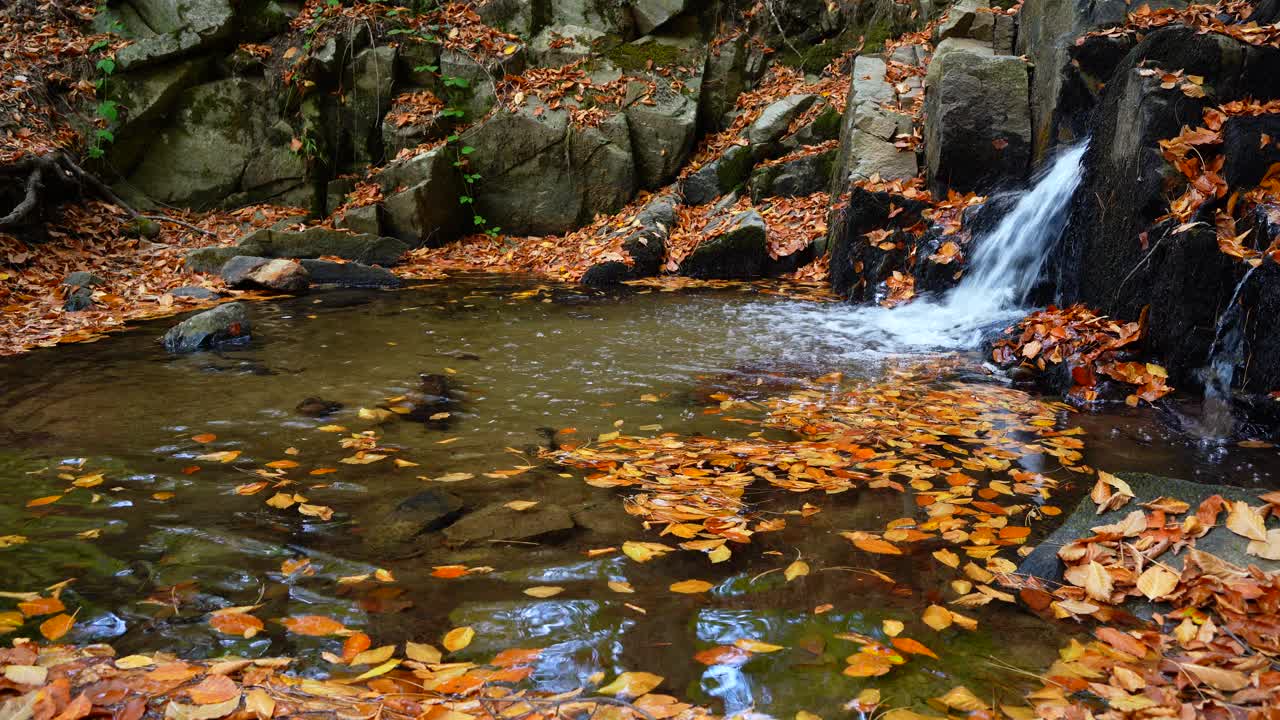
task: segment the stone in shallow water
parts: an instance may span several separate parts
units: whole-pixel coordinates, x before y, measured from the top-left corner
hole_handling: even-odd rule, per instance
[[[170,353],[182,353],[205,349],[226,343],[247,341],[251,333],[251,323],[244,306],[240,303],[229,303],[192,316],[170,329],[161,339],[164,346]]]
[[[516,511],[501,503],[494,503],[463,517],[444,531],[449,545],[461,545],[473,542],[500,540],[526,540],[561,531],[572,530],[575,526],[569,511],[557,505],[540,504],[526,511]]]

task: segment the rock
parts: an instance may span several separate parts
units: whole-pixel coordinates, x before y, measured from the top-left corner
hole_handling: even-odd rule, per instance
[[[995,17],[991,12],[982,12],[981,9],[990,8],[989,3],[984,0],[960,0],[949,8],[945,17],[936,29],[936,37],[938,41],[950,38],[967,38],[992,42],[994,33]]]
[[[600,288],[606,288],[620,284],[627,280],[632,279],[632,267],[621,261],[606,261],[590,267],[583,275],[581,283],[587,287]]]
[[[939,193],[950,187],[961,192],[970,191],[985,192],[1003,182],[1020,181],[1028,174],[1032,145],[1029,102],[1029,77],[1027,64],[1017,57],[993,55],[989,44],[952,38],[943,41],[936,50],[928,70],[925,110],[925,148],[930,185]]]
[[[277,292],[296,293],[305,291],[310,283],[309,273],[296,261],[282,258],[272,259],[244,256],[237,256],[226,262],[221,271],[222,277],[229,287],[240,289],[263,289]]]
[[[241,178],[265,136],[264,113],[243,112],[243,108],[257,108],[267,104],[258,85],[245,79],[227,79],[195,86],[182,93],[177,102],[178,111],[172,125],[155,137],[129,178],[128,184],[119,188],[128,199],[136,195],[165,204],[192,207],[212,207],[220,204],[240,187]]]
[[[894,144],[894,136],[899,132],[912,132],[911,119],[882,110],[881,103],[893,101],[895,94],[893,87],[887,80],[887,66],[882,59],[870,56],[855,57],[846,109],[840,127],[840,143],[831,175],[829,192],[835,197],[844,194],[852,180],[864,179],[877,173],[886,180],[906,179],[917,175],[917,161],[913,151],[900,151]],[[835,223],[830,223],[828,242],[835,242]]]
[[[219,298],[219,294],[206,288],[198,286],[183,286],[169,291],[170,295],[176,298],[181,297],[187,297],[199,300],[213,300]]]
[[[477,211],[491,222],[514,234],[562,234],[588,223],[596,214],[616,212],[630,200],[635,190],[635,165],[625,117],[616,114],[595,127],[570,129],[566,110],[551,110],[531,98],[516,111],[501,110],[486,121],[463,134],[463,141],[477,149],[470,157],[471,166],[485,179],[475,187]]]
[[[821,101],[822,108],[814,119],[783,139],[779,144],[780,150],[784,154],[794,152],[804,147],[818,145],[831,140],[839,139],[841,130],[843,115],[830,101]]]
[[[409,248],[405,243],[391,237],[347,233],[322,227],[311,227],[300,231],[289,231],[262,229],[244,237],[238,244],[238,254],[270,258],[283,258],[312,259],[324,256],[334,256],[350,261],[387,266],[395,265]]]
[[[346,103],[340,115],[345,131],[350,133],[355,162],[360,166],[380,162],[384,157],[381,132],[382,119],[391,106],[397,51],[395,47],[383,45],[364,50],[355,56],[344,79],[344,84]]]
[[[534,4],[526,0],[491,0],[475,7],[482,20],[486,24],[523,37],[529,37],[534,31]]]
[[[748,141],[754,145],[765,145],[781,139],[794,119],[806,111],[817,99],[817,95],[807,94],[798,94],[789,96],[766,107],[755,121],[745,129],[745,135]]]
[[[87,288],[99,285],[105,284],[106,281],[101,277],[89,271],[74,271],[66,276],[62,282],[62,285],[66,286]]]
[[[397,276],[384,268],[353,262],[341,263],[315,259],[303,259],[300,264],[308,273],[313,284],[336,285],[344,287],[400,287],[403,283]]]
[[[1077,39],[1094,30],[1123,25],[1132,6],[1124,0],[1100,0],[1084,3],[1073,0],[1026,0],[1019,14],[1016,54],[1026,54],[1035,68],[1031,94],[1034,159],[1039,162],[1054,145],[1073,141],[1084,136],[1093,104],[1076,102],[1079,92],[1078,74],[1071,53]],[[1170,7],[1181,8],[1187,5],[1186,0],[1155,0],[1146,4],[1153,10]]]
[[[594,28],[607,34],[620,36],[625,39],[633,38],[635,31],[635,24],[626,3],[609,0],[546,0],[549,7],[549,22],[553,25],[575,25]]]
[[[534,64],[544,67],[560,67],[591,56],[594,42],[605,36],[602,32],[591,28],[572,25],[548,26],[537,34],[529,44],[529,55]]]
[[[992,32],[992,42],[993,52],[998,55],[1016,55],[1016,44],[1017,22],[1013,17],[1001,14],[994,16],[995,20]]]
[[[164,118],[174,107],[184,91],[196,84],[210,65],[204,57],[185,60],[117,75],[106,85],[108,96],[121,110],[122,119],[111,127],[114,139],[107,151],[114,166],[122,172],[131,171],[142,155],[155,140],[156,129],[161,126]]]
[[[462,78],[468,82],[464,88],[453,87],[454,104],[464,108],[468,120],[479,120],[491,109],[497,100],[493,82],[508,75],[519,75],[525,69],[526,47],[517,44],[515,52],[480,63],[469,54],[449,49],[442,50],[440,58],[440,76]]]
[[[68,312],[78,312],[89,309],[94,306],[93,296],[93,292],[89,287],[75,286],[67,286],[64,295],[63,309]]]
[[[382,203],[385,231],[414,247],[441,245],[457,237],[463,231],[465,210],[458,201],[460,194],[460,182],[448,148],[442,147],[390,165],[377,177],[387,198]]]
[[[1280,120],[1274,115],[1230,117],[1224,123],[1222,129],[1224,163],[1221,174],[1230,187],[1248,188],[1258,185],[1272,165],[1280,161],[1280,150],[1272,140],[1280,137]]]
[[[750,53],[748,47],[749,35],[743,33],[728,41],[710,49],[703,73],[703,80],[699,101],[699,112],[702,126],[709,131],[718,131],[727,127],[729,123],[726,116],[734,109],[737,97],[746,89],[752,79],[747,69]]]
[[[326,416],[336,412],[343,408],[343,404],[335,401],[330,401],[317,397],[308,397],[302,401],[295,407],[295,411],[299,414],[310,417],[317,418]]]
[[[679,200],[673,195],[660,195],[655,197],[636,214],[634,223],[622,229],[613,231],[605,238],[607,242],[618,236],[623,236],[622,247],[632,261],[630,265],[621,261],[606,261],[588,269],[581,282],[590,287],[607,287],[628,280],[659,275],[662,269],[666,252],[665,244],[676,221],[675,210]]]
[[[1098,515],[1096,504],[1086,496],[1056,530],[1037,545],[1034,551],[1024,559],[1018,569],[1018,573],[1030,575],[1055,583],[1061,582],[1063,565],[1057,554],[1058,549],[1077,539],[1092,535],[1090,528],[1118,522],[1140,505],[1162,497],[1170,497],[1190,503],[1192,515],[1196,507],[1207,498],[1216,494],[1230,501],[1244,501],[1256,506],[1258,491],[1222,485],[1203,484],[1143,473],[1116,473],[1117,477],[1125,481],[1136,496],[1121,508]],[[1195,542],[1196,549],[1212,554],[1228,562],[1244,567],[1256,565],[1265,572],[1280,571],[1280,561],[1271,561],[1245,553],[1248,541],[1219,524]],[[1166,553],[1157,560],[1181,571],[1186,556],[1185,552],[1176,555]]]
[[[161,340],[166,350],[172,353],[183,353],[212,348],[227,343],[248,341],[251,333],[251,324],[244,305],[237,302],[232,302],[192,315],[166,332]]]
[[[184,256],[184,263],[192,272],[207,273],[219,273],[223,265],[233,257],[242,254],[238,247],[232,246],[230,247],[212,247],[200,248],[187,252]]]
[[[754,209],[727,218],[717,226],[708,229],[708,236],[680,264],[679,273],[686,276],[710,279],[747,279],[761,277],[765,272],[769,259],[767,247],[767,227],[762,217]]]
[[[673,181],[692,152],[698,123],[698,103],[679,92],[660,85],[653,106],[634,102],[625,109],[630,133],[631,147],[634,153],[638,186],[645,189],[656,189]]]
[[[515,511],[501,503],[494,503],[464,516],[443,531],[448,545],[456,546],[480,542],[510,540],[530,540],[553,533],[571,530],[575,527],[570,512],[555,504],[541,503],[527,510]]]
[[[129,30],[139,39],[115,53],[115,60],[120,70],[129,70],[166,61],[212,45],[226,39],[232,31],[235,13],[230,0],[190,0],[186,2],[173,2],[169,0],[134,0],[130,4],[136,14],[130,14]]]
[[[704,165],[681,182],[680,190],[685,202],[691,205],[702,205],[712,201],[740,186],[746,180],[754,161],[751,148],[743,145],[732,145],[718,158]]]
[[[268,138],[257,149],[247,163],[239,184],[244,196],[244,201],[250,203],[273,201],[282,204],[310,205],[313,189],[308,184],[307,162],[301,154],[293,152],[289,145],[294,134],[292,128],[282,120],[267,131]]]
[[[440,45],[411,36],[403,36],[396,57],[397,68],[396,69],[397,77],[406,85],[417,88],[435,88],[438,82],[438,75],[427,68],[440,66]]]
[[[884,192],[871,192],[856,186],[849,189],[850,195],[848,206],[833,225],[830,251],[832,284],[835,292],[856,301],[874,300],[876,287],[894,270],[902,269],[901,260],[905,259],[905,247],[886,250],[872,245],[865,236],[867,232],[884,229],[894,230],[895,236],[891,241],[905,240],[905,229],[922,221],[922,212],[929,206],[920,200],[910,199]],[[891,215],[897,208],[902,211]]]
[[[334,227],[349,230],[360,234],[377,235],[382,235],[382,225],[381,221],[382,209],[379,205],[369,205],[353,208],[338,213],[334,220]]]
[[[748,191],[754,201],[758,202],[768,197],[789,197],[804,196],[827,189],[834,167],[838,151],[834,149],[820,153],[805,155],[785,162],[770,164],[759,167],[752,173],[748,185]]]
[[[686,0],[632,0],[632,12],[637,30],[641,34],[647,35],[669,20],[685,10]]]
[[[372,520],[372,524],[364,538],[367,547],[376,551],[394,550],[396,545],[412,542],[419,536],[446,528],[461,516],[464,505],[463,501],[454,494],[440,490],[426,490],[402,500],[389,511],[380,512]]]

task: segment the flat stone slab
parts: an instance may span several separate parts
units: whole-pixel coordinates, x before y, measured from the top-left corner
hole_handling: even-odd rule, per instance
[[[455,546],[478,542],[510,540],[528,540],[554,532],[573,529],[575,525],[570,513],[564,508],[556,505],[540,504],[525,511],[516,511],[500,503],[494,503],[463,517],[443,531],[448,544]]]

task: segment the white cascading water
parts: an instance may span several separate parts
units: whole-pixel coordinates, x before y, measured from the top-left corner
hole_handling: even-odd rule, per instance
[[[1088,145],[1086,140],[1060,153],[990,234],[976,239],[962,282],[937,301],[923,298],[892,309],[871,306],[858,309],[841,319],[839,333],[885,352],[905,352],[969,348],[980,344],[983,329],[1025,315],[1025,300],[1040,278],[1047,255],[1065,228],[1069,203],[1082,178],[1082,162]]]

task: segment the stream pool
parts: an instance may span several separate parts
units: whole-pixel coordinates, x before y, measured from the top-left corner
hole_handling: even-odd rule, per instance
[[[863,688],[874,687],[894,706],[918,706],[960,684],[984,698],[1018,699],[1074,632],[1000,602],[970,609],[979,629],[935,631],[919,623],[925,607],[949,599],[954,574],[921,551],[895,556],[858,553],[839,531],[875,531],[918,510],[910,492],[863,488],[834,495],[751,487],[745,497],[760,514],[790,513],[785,530],[758,534],[727,561],[712,565],[702,553],[679,551],[642,565],[618,553],[588,553],[631,541],[668,541],[624,509],[625,490],[588,485],[582,473],[537,460],[547,442],[585,442],[607,432],[747,437],[759,427],[725,420],[723,398],[758,399],[789,392],[798,380],[840,372],[846,386],[901,382],[900,366],[923,361],[934,371],[909,377],[947,387],[992,383],[973,356],[903,358],[869,344],[848,342],[838,328],[849,309],[737,289],[599,294],[509,277],[467,276],[396,292],[333,291],[251,305],[253,341],[220,351],[170,357],[155,340],[172,321],[147,324],[99,343],[39,351],[0,362],[0,592],[36,591],[74,577],[62,599],[79,613],[66,641],[112,643],[121,654],[168,651],[190,657],[294,655],[301,673],[351,674],[317,652],[341,653],[342,640],[295,635],[268,619],[308,614],[329,616],[384,643],[438,642],[451,627],[472,626],[476,639],[453,657],[480,660],[506,648],[545,647],[531,681],[543,690],[569,690],[630,670],[662,674],[663,691],[729,714],[753,708],[780,718],[805,710],[831,718]],[[1084,463],[1114,472],[1131,470],[1252,485],[1272,483],[1279,465],[1270,449],[1207,450],[1169,429],[1153,409],[1086,415],[1056,409],[1060,424],[1084,428]],[[549,532],[511,542],[413,525],[443,491],[457,498],[464,520],[483,507],[498,513],[511,501],[528,500]],[[881,637],[884,620],[897,620],[941,657],[915,659],[880,678],[844,676],[849,632]],[[257,605],[267,627],[252,639],[229,637],[210,628],[209,613],[225,606]],[[701,664],[694,654],[745,637],[784,647],[740,663]],[[397,414],[421,387],[423,374],[449,387],[453,400],[415,423]],[[341,442],[366,430],[403,462],[342,463],[358,449]],[[1039,461],[1026,467],[1061,481],[1053,504],[1069,509],[1087,489],[1079,477]],[[343,404],[323,418],[300,414],[296,406],[309,397]],[[280,492],[304,496],[314,515],[265,503]],[[694,577],[715,585],[705,594],[673,594],[667,586]],[[436,577],[433,568],[452,564],[493,569],[456,578]],[[787,582],[780,570],[801,556],[810,573]],[[394,582],[341,580],[382,569]],[[544,585],[564,588],[555,596],[534,598],[523,591]],[[249,495],[254,482],[273,486]],[[34,621],[17,631],[36,635]],[[818,512],[794,513],[805,502]]]

